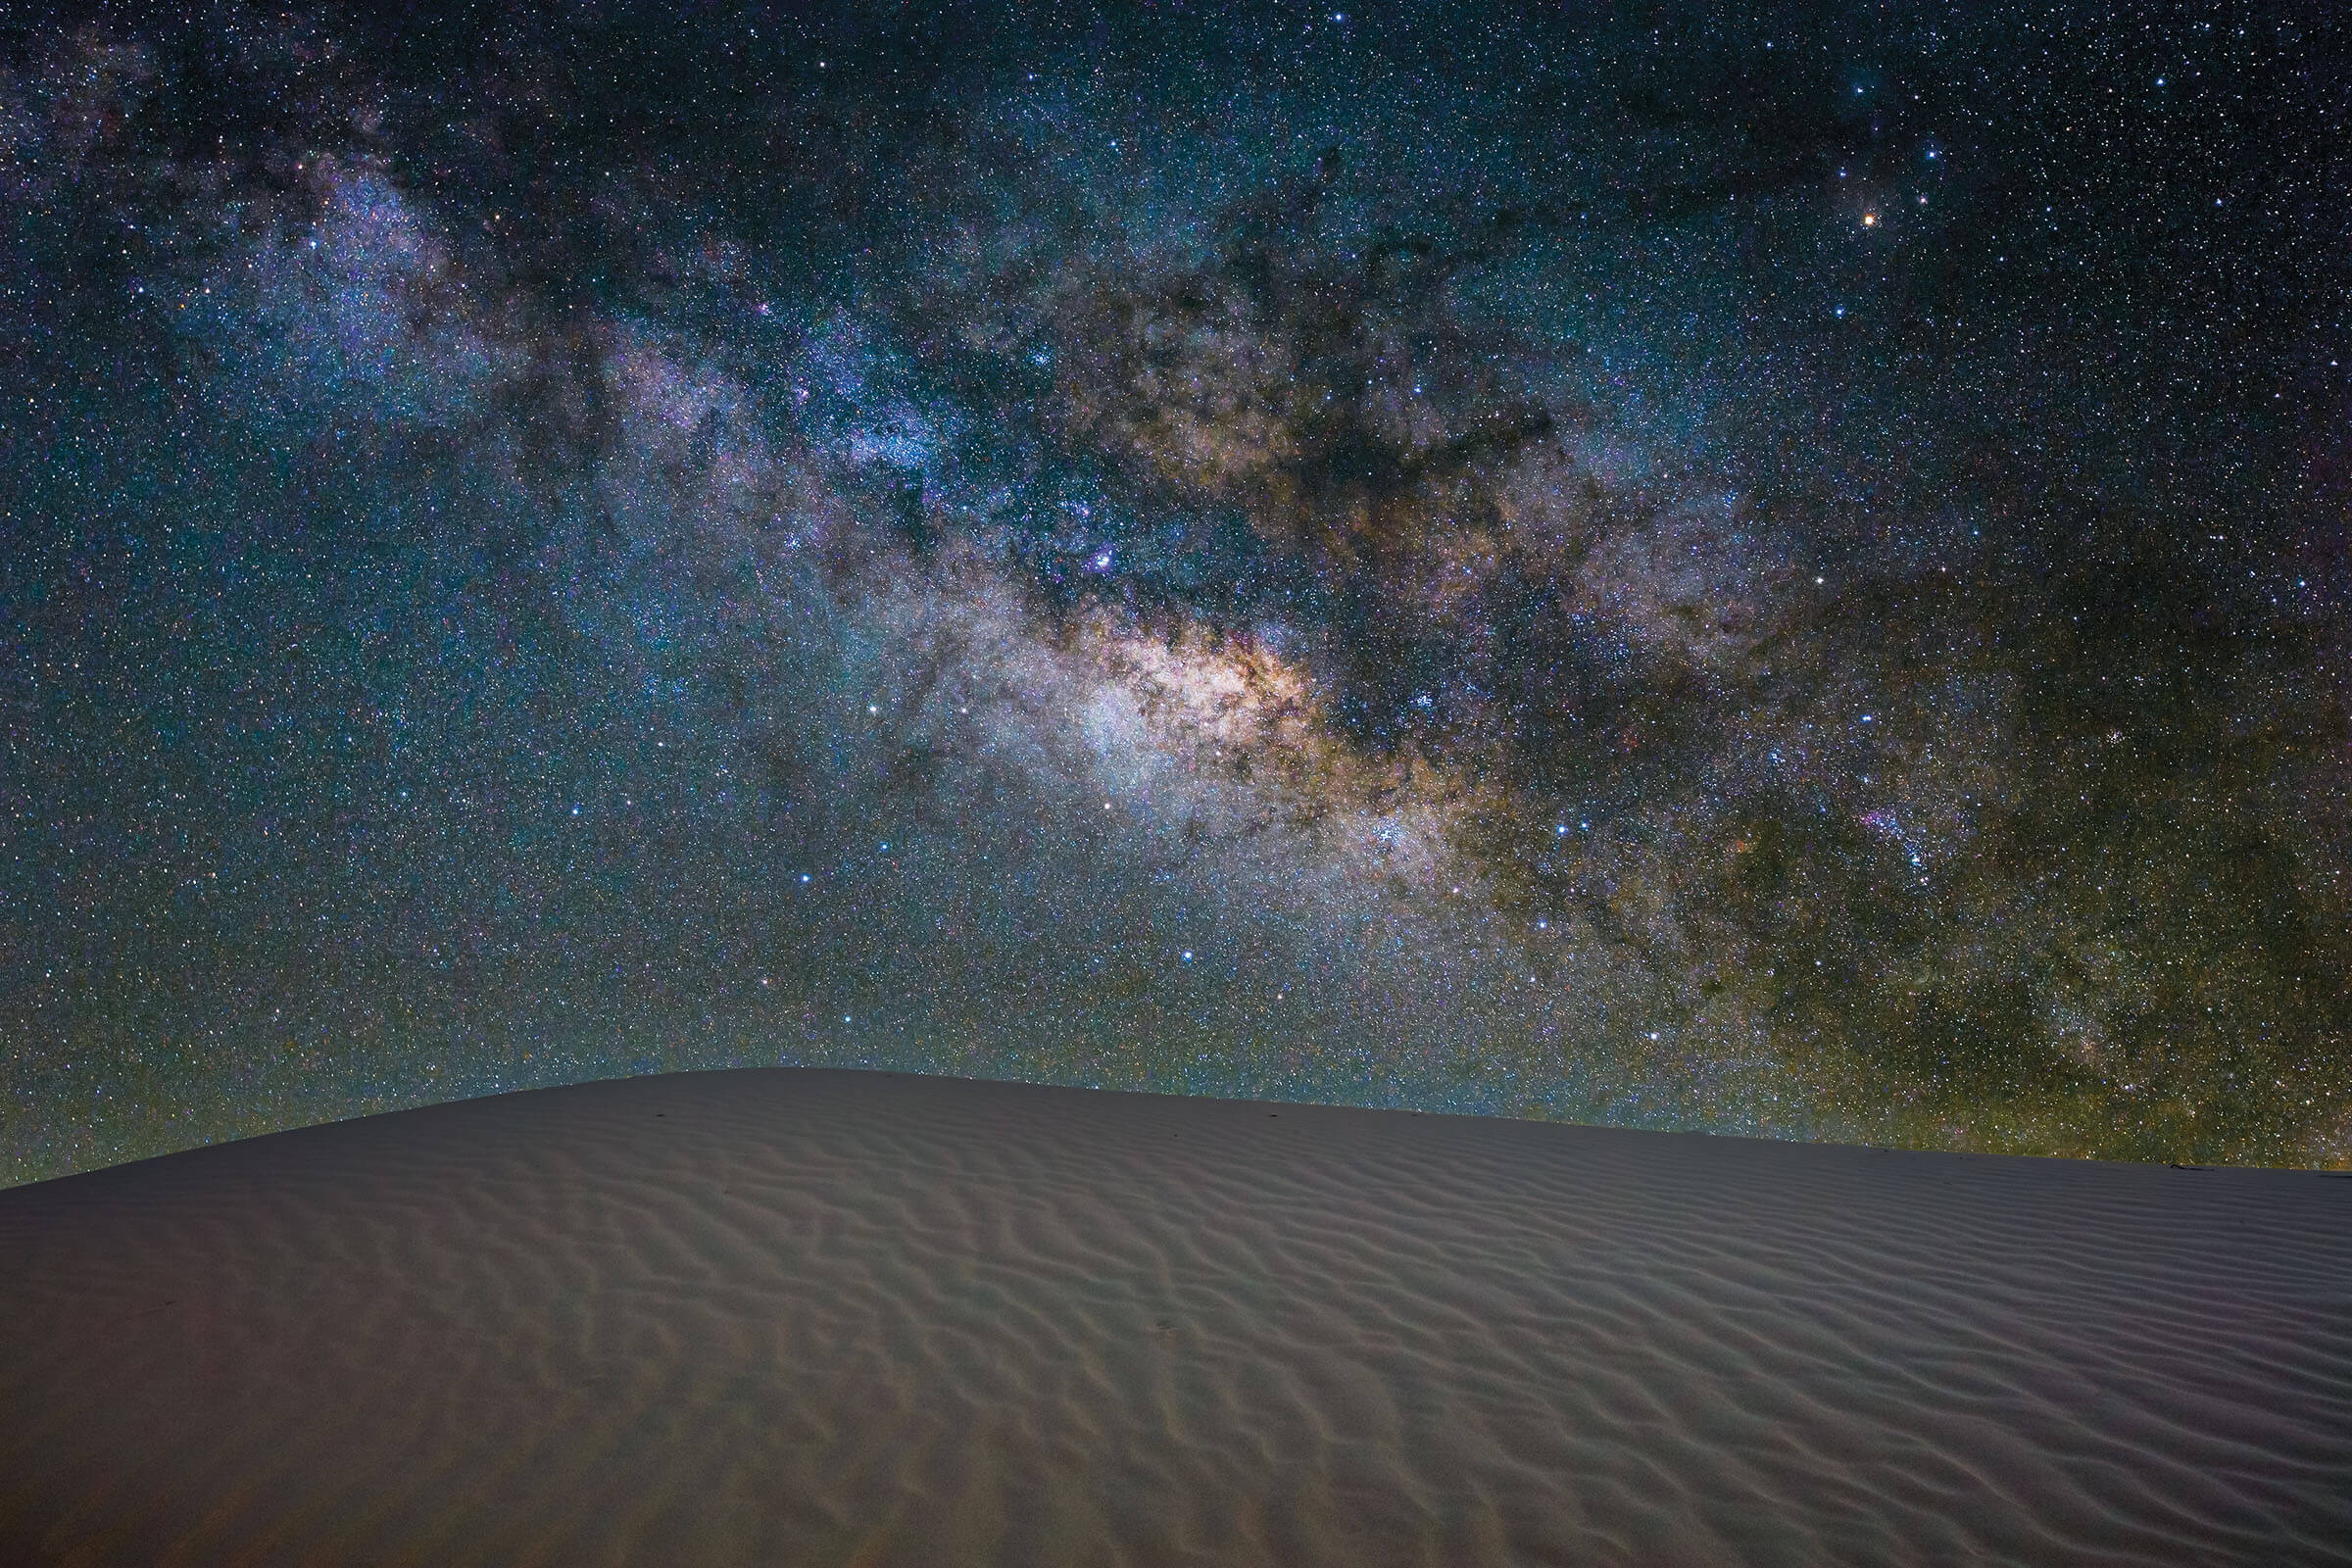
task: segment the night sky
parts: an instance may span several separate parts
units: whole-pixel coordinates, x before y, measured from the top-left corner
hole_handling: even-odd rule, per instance
[[[616,1075],[733,1065],[832,1065],[1926,1147],[2143,1159],[2352,1164],[2352,72],[2324,9],[2126,4],[1432,7],[579,6],[392,15],[211,6],[0,14],[0,1183],[403,1105]]]

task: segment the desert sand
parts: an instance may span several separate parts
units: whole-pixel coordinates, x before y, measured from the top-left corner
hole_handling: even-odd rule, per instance
[[[276,1135],[0,1193],[0,1564],[2182,1564],[2352,1562],[2352,1181],[2305,1172],[2179,1169],[1939,1154],[783,1068],[671,1076],[513,1095]]]

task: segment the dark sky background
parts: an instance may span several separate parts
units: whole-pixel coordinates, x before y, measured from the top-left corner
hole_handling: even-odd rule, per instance
[[[2325,12],[2232,6],[1313,7],[650,6],[312,12],[222,5],[0,14],[0,1183],[390,1107],[604,1075],[797,1062],[2003,1152],[2304,1164],[2352,1162],[2352,760],[2345,670],[2352,586],[2352,74]]]

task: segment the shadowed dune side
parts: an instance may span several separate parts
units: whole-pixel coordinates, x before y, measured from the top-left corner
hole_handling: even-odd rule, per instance
[[[783,1068],[644,1079],[515,1095],[305,1130],[0,1193],[0,1563],[1745,1564],[2352,1562],[2352,1182],[2282,1171],[2182,1170],[1932,1154]]]

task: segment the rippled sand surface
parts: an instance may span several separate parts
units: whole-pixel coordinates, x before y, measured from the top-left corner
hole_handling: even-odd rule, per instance
[[[524,1094],[308,1130],[0,1193],[0,1562],[12,1564],[1499,1564],[2308,1563],[2352,1561],[2352,1182],[2306,1173],[2180,1170],[1938,1155],[850,1073],[784,1070],[674,1076]]]

